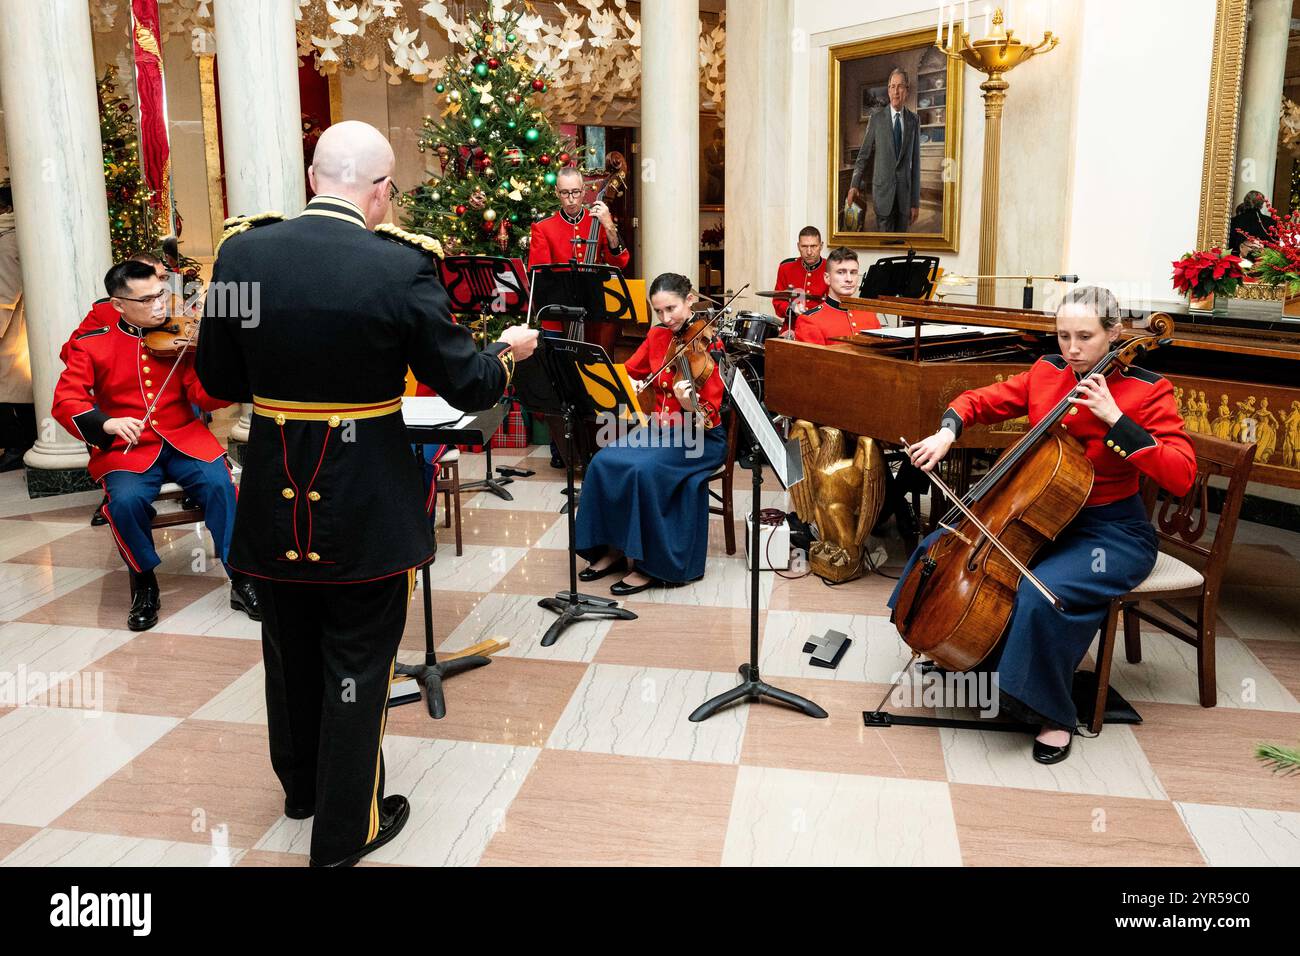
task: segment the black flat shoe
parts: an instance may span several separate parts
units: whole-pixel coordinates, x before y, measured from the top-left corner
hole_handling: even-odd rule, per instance
[[[626,566],[626,558],[621,558],[616,560],[605,568],[597,571],[589,567],[578,572],[578,580],[588,582],[601,579],[611,574],[624,570]]]
[[[647,583],[639,585],[630,585],[621,580],[611,585],[610,592],[617,596],[626,596],[642,592],[651,588],[663,588],[667,589],[683,587],[685,583],[669,582],[654,578],[650,578]]]
[[[95,527],[107,524],[107,518],[105,514],[105,507],[107,503],[106,497],[95,510],[90,521],[90,525]]]
[[[338,861],[328,863],[324,863],[311,859],[308,864],[312,867],[326,867],[339,868],[353,866],[364,856],[391,841],[403,828],[410,816],[410,807],[406,797],[398,795],[384,797],[380,807],[380,823],[379,832],[375,839],[356,852]]]
[[[132,631],[142,631],[150,629],[157,624],[161,604],[159,590],[156,585],[141,585],[136,590],[127,620],[128,629]]]
[[[1072,743],[1072,738],[1062,747],[1048,745],[1036,740],[1033,746],[1033,757],[1036,762],[1043,764],[1054,764],[1064,761],[1069,755]]]
[[[230,597],[230,608],[242,611],[253,621],[261,621],[262,617],[255,587],[253,581],[248,578],[242,577],[232,582]]]
[[[313,816],[315,812],[314,805],[299,807],[292,806],[286,801],[284,808],[284,813],[287,818],[298,820],[307,819]]]

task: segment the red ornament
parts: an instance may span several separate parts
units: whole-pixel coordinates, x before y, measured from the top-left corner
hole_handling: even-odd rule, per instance
[[[558,158],[561,164],[567,164],[570,160],[570,154],[566,152],[560,154]]]
[[[545,83],[540,77],[533,80],[531,85],[534,90],[539,92],[545,90]]]
[[[540,156],[540,162],[544,165],[549,165],[551,161],[551,156],[545,153]]]
[[[497,69],[500,65],[500,62],[497,58],[493,57],[488,59],[487,64],[489,68],[493,70]]]
[[[468,208],[462,204],[455,207],[455,211],[457,216],[464,216]]]

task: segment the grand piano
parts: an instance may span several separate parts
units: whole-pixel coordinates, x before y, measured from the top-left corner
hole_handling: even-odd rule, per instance
[[[877,299],[845,298],[845,306],[899,317],[900,328],[887,336],[863,334],[825,346],[775,339],[766,342],[765,404],[773,412],[897,444],[901,435],[913,442],[932,433],[949,402],[962,391],[999,381],[1028,368],[1040,355],[1056,352],[1053,317],[1037,311],[890,297]],[[1259,442],[1252,481],[1267,485],[1300,489],[1300,323],[1169,313],[1176,324],[1171,343],[1144,356],[1138,363],[1171,379],[1187,429],[1233,440]],[[1005,448],[1028,428],[1025,419],[963,429],[958,448]],[[1141,327],[1151,313],[1138,311],[1126,323]]]

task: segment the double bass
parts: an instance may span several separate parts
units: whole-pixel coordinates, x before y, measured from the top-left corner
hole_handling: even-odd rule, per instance
[[[940,535],[914,565],[901,586],[891,619],[915,657],[923,653],[946,670],[965,671],[977,666],[997,645],[1008,623],[1021,578],[1025,577],[1060,611],[1064,605],[1027,569],[1037,552],[1070,524],[1086,503],[1095,475],[1081,443],[1059,426],[1072,405],[1073,389],[1039,422],[1001,456],[987,475],[959,499],[931,472],[930,478],[955,504],[939,523],[947,533]],[[1102,358],[1088,374],[1105,374],[1117,366],[1128,366],[1142,353],[1166,343],[1174,328],[1171,318],[1159,312],[1151,317],[1148,333],[1130,338]]]

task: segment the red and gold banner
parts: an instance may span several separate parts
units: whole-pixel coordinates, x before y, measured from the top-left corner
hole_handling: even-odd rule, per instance
[[[132,0],[132,40],[137,98],[139,107],[142,166],[146,180],[153,193],[152,203],[155,210],[155,220],[161,233],[172,233],[171,214],[172,206],[170,152],[167,121],[158,7],[158,0]]]

